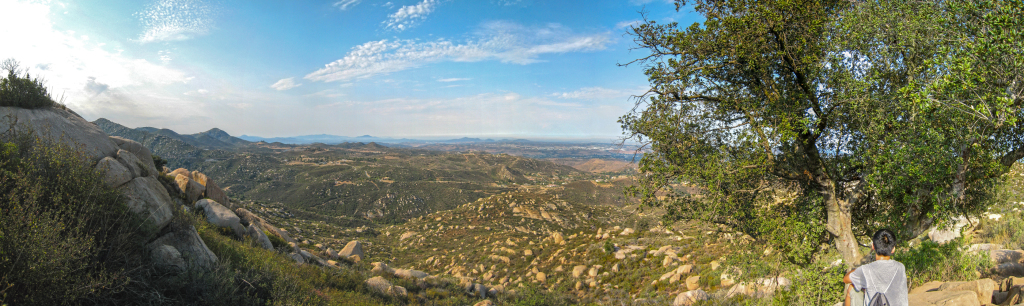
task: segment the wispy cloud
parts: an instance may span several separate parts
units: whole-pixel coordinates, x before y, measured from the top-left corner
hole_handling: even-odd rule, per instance
[[[433,12],[436,6],[443,1],[437,0],[425,0],[415,5],[403,6],[394,13],[388,16],[388,20],[384,21],[385,28],[388,29],[398,31],[402,31],[413,26],[417,23],[425,19],[427,15]]]
[[[612,89],[597,87],[585,87],[574,91],[553,93],[550,96],[562,99],[570,99],[593,100],[598,99],[621,98],[642,93],[643,89],[630,90]]]
[[[469,78],[446,78],[442,79],[439,79],[436,81],[441,82],[450,82],[463,81],[472,80]]]
[[[338,1],[333,4],[333,6],[338,8],[343,11],[360,3],[362,1],[360,0],[341,0],[343,1]]]
[[[166,41],[177,41],[190,39],[198,35],[204,35],[212,28],[215,11],[214,7],[201,0],[160,0],[147,7],[142,11],[135,14],[144,25],[145,30],[136,41],[143,43]]]
[[[463,43],[458,43],[442,39],[424,42],[416,40],[389,40],[371,41],[355,47],[344,57],[328,64],[323,68],[306,75],[305,79],[324,82],[343,81],[380,75],[414,68],[430,63],[451,61],[456,62],[474,62],[488,60],[497,60],[504,63],[525,64],[540,62],[538,57],[545,54],[592,51],[605,49],[610,40],[608,33],[586,34],[577,34],[558,24],[550,24],[539,27],[528,27],[510,22],[499,21],[484,24],[476,33],[476,38]]]
[[[617,23],[615,27],[616,28],[618,29],[627,28],[639,26],[642,22],[641,20],[631,20],[627,21],[622,21]]]
[[[291,89],[302,85],[298,83],[295,83],[294,78],[284,78],[269,86],[272,88],[276,90],[281,91]]]

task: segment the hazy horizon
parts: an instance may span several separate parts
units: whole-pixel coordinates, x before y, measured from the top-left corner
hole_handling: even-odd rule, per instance
[[[488,135],[513,135],[518,138],[615,139],[622,136],[616,118],[628,112],[635,102],[630,96],[644,93],[648,85],[641,66],[617,67],[642,55],[628,51],[635,44],[625,31],[642,17],[638,11],[646,8],[650,20],[688,24],[700,18],[688,10],[676,13],[670,0],[604,1],[584,4],[522,0],[469,1],[419,0],[380,2],[357,0],[273,3],[238,1],[173,0],[112,3],[0,0],[0,9],[10,14],[0,24],[10,30],[0,50],[0,58],[15,58],[34,76],[43,77],[58,97],[63,96],[67,105],[90,121],[103,117],[127,126],[151,126],[188,134],[219,128],[237,136],[284,137],[321,134],[407,138]]]

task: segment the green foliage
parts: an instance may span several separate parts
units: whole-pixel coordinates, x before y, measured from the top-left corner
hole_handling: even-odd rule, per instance
[[[350,268],[336,270],[309,265],[296,265],[294,261],[274,251],[262,249],[249,241],[238,241],[220,233],[213,226],[203,222],[197,222],[200,236],[221,262],[225,262],[229,274],[220,278],[230,278],[238,291],[227,295],[212,294],[207,296],[213,301],[225,298],[243,299],[242,304],[258,304],[271,303],[281,305],[331,305],[336,304],[367,305],[382,304],[382,300],[369,294],[363,283],[364,277],[361,272]]]
[[[778,292],[771,298],[771,305],[831,305],[842,300],[844,284],[842,280],[846,271],[843,265],[832,266],[828,260],[837,258],[836,253],[821,253],[817,259],[810,264],[795,270],[790,276],[792,283],[791,289]]]
[[[38,78],[33,78],[26,72],[22,74],[18,62],[12,59],[6,59],[0,66],[0,70],[7,70],[7,77],[0,77],[0,106],[9,106],[25,108],[34,108],[49,107],[57,105],[53,100],[45,85],[43,80]]]
[[[152,158],[154,162],[156,170],[158,171],[162,171],[163,167],[167,165],[167,161],[159,156],[154,154],[152,154]]]
[[[981,271],[985,271],[992,266],[985,251],[978,254],[963,251],[966,244],[962,237],[954,240],[941,245],[935,242],[926,240],[921,244],[908,249],[900,248],[893,255],[893,259],[904,264],[907,274],[909,288],[914,288],[930,281],[967,281],[977,279]]]
[[[87,303],[111,303],[138,298],[139,281],[144,279],[145,263],[142,243],[154,233],[151,227],[128,209],[121,194],[104,183],[101,174],[90,166],[83,153],[68,145],[35,138],[30,133],[8,133],[0,136],[0,253],[0,302],[14,304],[36,304],[47,305]]]
[[[936,220],[939,224],[953,216],[981,213],[990,204],[997,177],[1024,154],[1024,128],[1015,123],[1024,110],[1024,30],[1024,10],[1017,1],[927,2],[885,1],[678,1],[677,9],[688,3],[707,20],[684,28],[676,24],[643,23],[631,29],[636,45],[651,52],[633,63],[644,64],[652,88],[619,123],[635,139],[651,146],[640,161],[640,184],[628,191],[646,205],[667,208],[670,219],[697,219],[731,226],[788,252],[790,261],[807,263],[821,242],[834,242],[848,263],[858,257],[855,236],[864,236],[883,226],[893,229],[900,236],[915,236]]]
[[[567,295],[562,293],[547,291],[534,284],[528,284],[521,288],[518,288],[516,294],[511,294],[499,296],[496,300],[496,304],[503,305],[527,306],[572,305],[576,303]]]

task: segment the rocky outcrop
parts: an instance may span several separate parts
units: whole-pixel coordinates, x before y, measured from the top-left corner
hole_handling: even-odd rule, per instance
[[[130,210],[147,218],[153,222],[158,228],[162,228],[171,222],[173,215],[171,209],[172,203],[171,199],[164,188],[155,177],[139,177],[130,181],[126,184],[120,187],[126,196],[127,204]]]
[[[214,201],[209,199],[205,199],[195,202],[195,208],[202,210],[208,222],[217,226],[230,229],[239,237],[244,237],[246,234],[246,229],[241,225],[239,217],[233,212],[225,207]]]
[[[190,176],[182,174],[178,174],[175,178],[175,182],[178,186],[180,190],[184,193],[186,202],[189,203],[194,203],[200,199],[201,199],[205,191],[205,187],[194,180]]]
[[[15,125],[13,130],[26,133],[29,129],[37,136],[55,141],[77,144],[90,160],[94,163],[105,157],[113,157],[120,148],[101,129],[77,115],[65,110],[53,108],[26,109],[14,107],[0,107],[0,118],[9,117]]]
[[[199,236],[194,226],[171,231],[155,240],[148,245],[155,266],[165,271],[182,271],[194,268],[208,269],[212,268],[216,265],[217,259],[216,255],[212,253],[203,240]]]

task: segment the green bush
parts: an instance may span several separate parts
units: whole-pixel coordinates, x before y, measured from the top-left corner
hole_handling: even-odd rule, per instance
[[[842,280],[846,271],[846,265],[831,265],[829,261],[838,257],[834,250],[828,253],[824,252],[808,265],[793,270],[796,271],[790,275],[792,285],[789,290],[780,291],[772,297],[771,304],[776,305],[831,305],[842,300],[844,284]]]
[[[49,305],[89,303],[117,303],[137,293],[138,278],[145,265],[142,244],[153,234],[153,228],[135,214],[129,211],[120,192],[108,187],[83,153],[68,145],[36,138],[30,133],[16,133],[10,128],[7,133],[0,136],[0,302],[14,305],[29,304]]]
[[[33,78],[26,72],[22,73],[17,62],[12,59],[8,59],[0,64],[0,70],[7,70],[7,77],[0,77],[0,106],[9,106],[25,108],[34,108],[49,107],[57,105],[53,100],[42,79],[38,78]]]
[[[910,288],[914,288],[930,281],[967,281],[977,279],[980,271],[986,270],[991,267],[986,253],[974,254],[962,251],[966,243],[963,238],[958,238],[943,245],[927,240],[918,245],[908,249],[902,248],[897,250],[893,255],[893,259],[903,263],[906,269]]]

